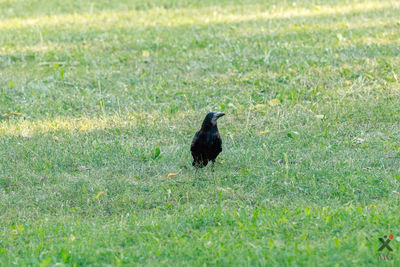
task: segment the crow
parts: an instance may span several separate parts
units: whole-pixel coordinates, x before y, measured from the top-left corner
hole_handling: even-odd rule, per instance
[[[212,170],[214,170],[214,164],[216,158],[222,150],[222,142],[217,126],[217,120],[226,114],[219,112],[209,112],[206,116],[203,122],[200,130],[196,132],[191,145],[191,153],[193,157],[193,162],[192,164],[196,169],[204,167],[208,164],[209,161],[212,161]]]

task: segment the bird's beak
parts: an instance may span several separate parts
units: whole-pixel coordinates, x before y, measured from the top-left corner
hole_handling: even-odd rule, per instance
[[[217,114],[216,112],[216,117],[219,118],[225,115],[225,113],[219,112]]]

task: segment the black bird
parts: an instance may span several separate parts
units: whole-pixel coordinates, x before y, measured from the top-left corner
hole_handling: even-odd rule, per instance
[[[201,128],[195,135],[192,142],[191,147],[191,153],[193,157],[193,162],[192,164],[196,169],[204,167],[208,164],[209,161],[212,161],[212,169],[214,169],[214,164],[216,158],[222,150],[222,142],[217,126],[217,120],[226,114],[219,112],[209,112],[206,116],[202,124]]]

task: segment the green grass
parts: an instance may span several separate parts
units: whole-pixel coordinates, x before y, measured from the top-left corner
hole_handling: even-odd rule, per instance
[[[212,0],[88,1],[0,0],[0,113],[21,112],[21,116],[0,117],[0,266],[104,265],[183,266],[187,265],[250,266],[268,265],[323,266],[375,266],[385,263],[378,259],[379,238],[386,234],[400,235],[400,93],[400,1],[316,1],[267,0],[223,1]],[[191,166],[190,141],[209,110],[226,112],[219,124],[224,150],[218,159],[214,175],[209,168],[195,173]],[[400,242],[392,240],[393,260],[384,265],[398,266],[400,262]],[[86,171],[76,170],[80,165],[91,169]],[[175,177],[167,177],[169,173],[178,173]]]

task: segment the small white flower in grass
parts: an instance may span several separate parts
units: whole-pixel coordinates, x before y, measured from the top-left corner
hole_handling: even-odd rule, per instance
[[[172,193],[171,189],[169,189],[168,188],[167,193],[169,199]]]
[[[396,239],[399,243],[400,241],[400,236],[396,237]]]
[[[32,136],[25,132],[20,135],[24,138],[25,138],[29,139],[33,137]]]
[[[90,168],[83,166],[79,166],[75,169],[78,171],[86,171],[90,170]]]
[[[365,139],[356,137],[356,138],[353,139],[354,142],[358,143],[362,143],[366,140]]]

